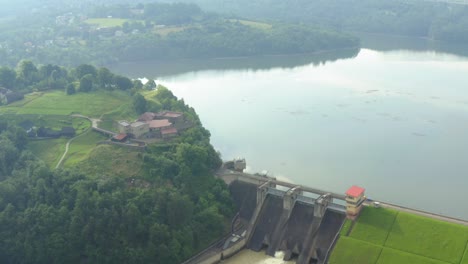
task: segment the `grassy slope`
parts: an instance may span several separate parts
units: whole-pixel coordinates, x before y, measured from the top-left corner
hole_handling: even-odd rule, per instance
[[[444,262],[412,254],[388,248],[384,248],[377,262],[377,264],[392,264],[401,263],[422,264],[449,264],[446,262]]]
[[[382,247],[373,244],[348,237],[341,237],[335,247],[334,252],[339,252],[339,254],[332,254],[329,261],[330,264],[343,264],[348,263],[371,264],[375,264],[382,250]]]
[[[109,92],[101,91],[89,93],[78,93],[70,96],[61,91],[54,91],[50,92],[39,92],[26,95],[24,100],[19,101],[9,105],[0,107],[0,114],[10,114],[3,117],[20,122],[24,120],[32,120],[36,126],[42,126],[49,127],[56,130],[60,130],[62,126],[73,126],[76,130],[77,135],[81,134],[89,129],[91,125],[89,121],[81,118],[73,118],[68,115],[74,113],[78,113],[92,117],[99,117],[107,112],[111,118],[134,118],[135,114],[129,103],[131,98],[128,94],[119,91]],[[50,167],[55,167],[58,161],[65,151],[65,145],[69,138],[61,138],[38,141],[31,141],[29,147],[34,154],[45,161]],[[71,143],[69,152],[64,163],[66,167],[77,163],[85,159],[95,146],[97,142],[106,138],[98,134],[91,132],[78,138]]]
[[[468,264],[467,250],[468,240],[468,227],[444,222],[416,215],[379,208],[366,207],[357,221],[349,237],[341,236],[330,258],[330,263],[364,263],[391,264],[395,263],[402,264],[416,264],[423,263],[434,264],[455,263]],[[379,257],[375,258],[374,253],[370,253],[368,243],[377,248],[383,248],[382,252]],[[366,258],[365,262],[361,262],[361,258]],[[462,261],[464,251],[466,255]]]
[[[67,138],[58,138],[60,139],[38,140],[34,141],[30,141],[28,145],[28,149],[35,155],[46,163],[49,167],[54,168],[65,150],[65,145],[68,140]]]
[[[464,256],[463,261],[462,259],[461,264],[468,264],[468,241],[467,243]]]
[[[434,220],[429,218],[413,215],[406,213],[400,213],[397,217],[387,241],[386,246],[396,249],[404,250],[408,252],[452,263],[460,263],[463,256],[466,244],[468,240],[468,227],[453,224]]]
[[[81,170],[86,173],[90,172],[91,173],[102,176],[132,177],[142,176],[143,161],[139,152],[115,146],[105,145],[100,145],[93,149],[93,151],[89,154],[88,159],[79,164]]]
[[[124,104],[128,104],[130,97],[124,93],[120,92],[106,92],[102,91],[89,93],[79,93],[69,96],[68,96],[62,91],[46,92],[39,96],[37,94],[16,103],[0,108],[0,113],[32,114],[55,115],[69,115],[74,113],[78,113],[92,117],[98,117],[103,113],[112,111]]]
[[[350,235],[351,237],[368,242],[379,245],[384,245],[385,242],[395,220],[397,213],[396,211],[387,209],[381,208],[381,210],[374,210],[366,207],[362,212],[359,218],[359,220],[354,227]]]
[[[79,162],[85,160],[91,152],[96,146],[97,142],[107,139],[108,138],[94,131],[90,131],[85,134],[81,136],[76,138],[70,145],[69,151],[64,162],[64,166],[71,166],[75,165]]]

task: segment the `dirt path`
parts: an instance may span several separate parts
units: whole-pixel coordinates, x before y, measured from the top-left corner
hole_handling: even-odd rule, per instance
[[[65,151],[55,167],[56,169],[60,167],[62,164],[69,150],[69,147],[72,142],[73,141],[77,138],[78,138],[86,134],[90,131],[90,128],[87,129],[87,130],[79,135],[76,136],[67,141],[65,148]],[[92,127],[97,127],[97,125],[100,120],[98,119],[92,119],[86,116],[75,114],[71,116],[74,117],[83,118],[89,120],[92,122]]]

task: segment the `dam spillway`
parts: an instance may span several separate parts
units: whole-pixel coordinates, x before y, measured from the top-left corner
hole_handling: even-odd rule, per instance
[[[248,224],[245,248],[257,251],[265,250],[266,255],[274,256],[277,251],[283,251],[285,260],[293,259],[298,263],[304,264],[315,263],[324,263],[329,250],[345,218],[345,210],[343,206],[332,203],[333,199],[329,196],[324,195],[314,198],[304,196],[299,187],[292,188],[287,191],[280,190],[273,184],[258,185],[251,183],[235,180],[230,183],[230,189],[234,200],[240,209],[239,214],[243,221]]]

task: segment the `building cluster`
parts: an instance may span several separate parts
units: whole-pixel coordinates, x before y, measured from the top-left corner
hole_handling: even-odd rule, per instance
[[[135,121],[131,122],[124,120],[118,122],[118,126],[119,134],[114,137],[114,141],[124,141],[129,137],[138,139],[161,138],[166,139],[178,136],[179,130],[176,128],[181,126],[185,121],[184,114],[179,112],[167,111],[163,111],[157,113],[147,112],[143,114]]]

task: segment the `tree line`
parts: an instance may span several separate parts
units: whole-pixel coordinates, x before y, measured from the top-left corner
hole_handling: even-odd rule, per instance
[[[63,90],[70,95],[79,92],[89,92],[99,90],[106,90],[110,91],[114,90],[133,91],[144,88],[150,89],[155,87],[154,81],[150,81],[145,87],[139,80],[132,80],[124,76],[112,73],[109,69],[102,67],[97,68],[93,65],[85,64],[80,65],[75,68],[66,68],[61,66],[49,64],[39,66],[28,60],[22,60],[15,69],[7,66],[0,67],[0,86],[16,92],[27,93],[35,91],[58,90]]]

